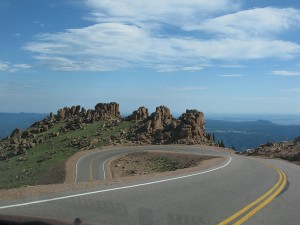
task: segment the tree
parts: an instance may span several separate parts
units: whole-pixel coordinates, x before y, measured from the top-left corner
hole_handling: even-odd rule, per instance
[[[219,141],[218,142],[219,147],[221,147],[225,148],[225,145],[223,140]]]

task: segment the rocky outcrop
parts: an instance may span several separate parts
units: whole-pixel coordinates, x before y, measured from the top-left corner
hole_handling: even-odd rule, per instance
[[[196,110],[188,110],[177,119],[172,116],[168,107],[164,106],[159,106],[149,117],[144,119],[140,122],[138,127],[129,139],[132,141],[138,141],[143,143],[154,144],[209,144],[214,145],[213,135],[206,134],[204,124],[205,126],[205,122],[203,113]],[[133,114],[129,118],[135,121],[137,117],[132,116],[138,114],[139,110],[138,110],[133,112]]]
[[[148,110],[148,109],[143,106],[134,111],[133,112],[131,115],[126,118],[126,120],[130,120],[139,121],[147,119],[149,117]]]
[[[186,113],[184,113],[179,117],[180,122],[175,131],[175,133],[176,139],[180,140],[184,140],[184,142],[188,142],[190,144],[194,144],[205,143],[210,140],[208,140],[205,132],[205,127],[204,129],[205,122],[203,113],[198,111],[199,110],[192,109],[194,110],[186,110]]]
[[[241,153],[247,156],[255,156],[273,158],[278,158],[286,160],[293,162],[297,164],[300,164],[300,137],[299,137],[294,140],[277,143],[275,143],[269,142],[265,144],[260,145],[258,148],[254,149],[249,149]]]
[[[110,103],[100,103],[95,106],[95,110],[98,114],[101,120],[102,119],[107,119],[109,117],[115,117],[119,118],[120,116],[119,108],[119,104],[118,104],[114,102]]]
[[[87,110],[79,105],[70,107],[65,107],[57,111],[57,114],[51,113],[44,119],[33,124],[27,130],[15,129],[10,136],[4,139],[0,143],[0,158],[6,159],[12,156],[23,154],[26,155],[26,151],[39,145],[45,142],[52,142],[50,139],[63,136],[67,138],[67,133],[81,129],[86,129],[90,123],[101,121],[101,126],[96,126],[98,130],[94,131],[93,137],[98,137],[100,141],[109,145],[124,144],[203,144],[214,145],[213,135],[206,134],[204,126],[205,122],[203,113],[197,110],[187,110],[177,119],[173,117],[168,107],[164,106],[159,106],[149,117],[148,109],[144,107],[140,107],[129,116],[123,119],[120,117],[119,104],[114,102],[110,103],[100,103],[96,105],[94,109]],[[71,139],[69,147],[81,149],[89,149],[96,145],[97,139],[92,140],[85,137],[80,137]],[[102,137],[101,133],[113,130],[120,125],[123,125],[125,120],[127,124],[118,132],[112,132],[114,135]]]
[[[59,122],[65,121],[65,120],[74,118],[79,117],[83,118],[84,122],[90,123],[94,122],[98,120],[103,120],[110,119],[114,117],[120,118],[119,106],[120,105],[114,102],[113,102],[111,103],[99,103],[96,105],[94,110],[92,109],[87,110],[79,105],[78,106],[66,107],[63,108],[58,110],[56,116],[52,113],[50,113],[49,120],[53,121],[54,120],[58,121]]]
[[[153,133],[158,131],[162,131],[167,130],[171,123],[172,123],[173,119],[172,115],[170,113],[170,109],[165,106],[160,106],[158,107],[157,107],[155,112],[151,114],[151,115],[148,120],[145,124],[145,127],[144,127],[147,133]]]
[[[80,129],[85,129],[88,123],[93,123],[100,120],[109,120],[120,117],[119,104],[113,102],[111,103],[100,103],[96,105],[94,110],[92,109],[86,110],[79,105],[70,107],[65,107],[58,110],[56,115],[51,112],[48,117],[40,121],[35,122],[27,129],[23,131],[18,128],[13,131],[10,136],[3,139],[0,143],[0,156],[3,160],[12,156],[21,154],[25,152],[29,149],[34,147],[44,142],[44,140],[56,137],[65,134],[70,131],[74,131]],[[57,124],[62,124],[58,131],[47,133],[49,134],[43,134]]]
[[[13,130],[10,136],[10,138],[15,138],[20,136],[22,132],[23,131],[19,128],[15,128],[17,129]]]
[[[72,106],[71,108],[65,107],[63,109],[59,109],[57,112],[57,118],[59,121],[63,121],[64,119],[74,117],[79,115],[81,107],[80,105],[76,106]],[[50,113],[50,120],[53,119],[53,113]]]

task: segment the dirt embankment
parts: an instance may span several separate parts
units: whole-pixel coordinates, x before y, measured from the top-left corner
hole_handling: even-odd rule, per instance
[[[134,176],[149,175],[157,173],[162,173],[180,170],[199,166],[202,162],[203,165],[207,163],[208,160],[216,159],[220,159],[220,157],[201,155],[172,152],[161,151],[157,152],[141,151],[141,152],[130,153],[116,157],[110,161],[107,165],[108,174],[110,178],[117,178]]]

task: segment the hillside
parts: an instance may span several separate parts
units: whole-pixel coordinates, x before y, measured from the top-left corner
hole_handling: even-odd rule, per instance
[[[115,103],[99,103],[92,109],[87,110],[79,106],[66,107],[57,111],[57,114],[51,113],[42,120],[35,122],[28,128],[24,130],[17,128],[7,137],[0,142],[0,188],[8,188],[29,185],[53,183],[63,182],[65,177],[64,169],[64,162],[76,152],[111,145],[175,144],[201,144],[214,145],[212,135],[206,133],[204,127],[205,122],[203,114],[197,110],[187,110],[177,119],[173,118],[168,108],[164,106],[157,107],[155,112],[149,115],[147,108],[141,107],[126,118],[121,118],[119,110],[119,104]]]
[[[44,118],[47,114],[31,113],[0,113],[0,139],[1,139],[9,135],[14,129],[18,127],[22,129],[26,129],[28,127],[33,123]]]
[[[237,151],[243,151],[248,149],[255,148],[262,144],[269,142],[278,142],[290,140],[294,139],[300,135],[300,125],[283,125],[275,124],[271,122],[264,120],[250,121],[238,122],[219,120],[206,119],[206,131],[214,133],[216,141],[220,141],[223,140],[227,148],[234,146]]]
[[[247,156],[255,156],[273,158],[278,158],[292,162],[300,165],[300,136],[295,139],[291,141],[287,141],[278,143],[274,143],[270,142],[266,144],[261,145],[257,148],[254,149],[250,149],[242,153],[243,154]]]

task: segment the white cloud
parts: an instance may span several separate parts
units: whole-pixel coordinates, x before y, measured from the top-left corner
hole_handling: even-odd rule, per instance
[[[291,88],[289,89],[279,89],[278,91],[284,92],[287,93],[300,93],[300,88]]]
[[[224,75],[219,75],[217,76],[224,77],[241,77],[245,75],[239,74],[222,74]]]
[[[46,25],[42,23],[41,22],[36,20],[37,21],[33,21],[33,23],[38,25],[42,27],[45,27]]]
[[[300,76],[300,72],[291,71],[279,70],[281,71],[277,70],[279,71],[272,71],[272,74],[282,76]]]
[[[220,67],[227,68],[244,68],[245,66],[244,65],[234,64],[223,64],[225,65],[220,65]]]
[[[1,62],[0,60],[0,71],[5,71],[9,69],[9,66],[7,62]]]
[[[104,65],[109,61],[111,66],[110,70],[118,69],[124,65],[133,65],[138,64],[143,66],[163,63],[173,65],[173,67],[184,67],[188,64],[190,68],[197,68],[197,64],[211,60],[223,60],[228,61],[233,60],[252,59],[275,58],[289,58],[300,52],[300,46],[294,43],[277,40],[251,39],[247,40],[225,39],[201,40],[202,39],[179,37],[158,37],[134,25],[129,25],[115,22],[99,24],[79,29],[71,29],[61,33],[40,35],[36,42],[28,43],[24,48],[37,54],[37,59],[62,58],[73,63],[68,65],[72,71],[81,70],[86,70],[79,65],[87,65],[95,67],[100,63]],[[56,68],[63,67],[61,61],[52,61]]]
[[[239,0],[216,0],[212,1],[206,0],[163,0],[157,1],[141,0],[137,1],[127,0],[89,0],[85,3],[92,9],[92,19],[97,22],[110,22],[114,21],[130,23],[147,22],[155,22],[176,25],[176,26],[185,24],[191,21],[198,22],[209,15],[211,15],[238,10],[240,7]]]
[[[27,64],[14,64],[7,62],[0,61],[0,71],[4,71],[13,73],[19,71],[21,69],[26,69],[31,68],[31,66]]]
[[[14,64],[13,67],[15,68],[22,69],[26,69],[31,68],[31,66],[27,64]]]
[[[160,72],[193,71],[201,70],[204,66],[198,66],[217,61],[229,65],[243,60],[262,59],[270,58],[287,59],[295,57],[300,54],[300,45],[294,42],[278,39],[274,35],[285,31],[300,22],[299,11],[291,8],[284,9],[264,8],[240,11],[240,1],[228,0],[218,0],[214,1],[202,0],[171,0],[151,1],[143,0],[139,1],[121,0],[110,1],[106,0],[88,0],[86,3],[92,12],[88,16],[95,24],[90,26],[74,29],[70,29],[57,33],[48,33],[37,36],[36,40],[25,45],[24,49],[33,52],[37,60],[55,70],[72,71],[102,71],[115,70],[133,66],[154,68]],[[211,33],[210,37],[205,39],[201,38],[203,33]],[[188,31],[192,30],[198,34],[196,35]]]
[[[232,14],[225,15],[211,19],[209,19],[202,23],[198,24],[187,25],[185,28],[187,30],[202,30],[202,31],[215,33],[233,37],[245,38],[253,36],[256,37],[267,36],[267,37],[271,36],[275,33],[280,33],[296,26],[299,26],[300,22],[300,11],[292,8],[287,8],[281,9],[269,7],[264,8],[258,8],[247,10],[240,11]]]
[[[201,66],[186,66],[180,67],[176,66],[178,67],[171,65],[160,65],[156,67],[158,71],[159,72],[163,72],[168,73],[173,72],[184,71],[195,72],[203,69],[203,67]]]
[[[44,64],[44,65],[48,66],[54,70],[61,71],[88,71],[92,72],[97,71],[111,71],[115,69],[118,69],[127,67],[127,64],[124,62],[116,60],[99,60],[95,59],[83,60],[74,60],[62,57],[50,56],[36,56],[35,58],[39,60],[40,60],[40,64]]]

